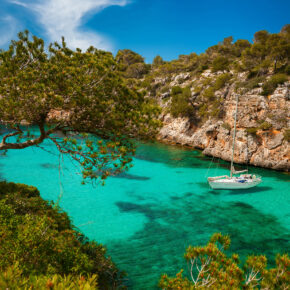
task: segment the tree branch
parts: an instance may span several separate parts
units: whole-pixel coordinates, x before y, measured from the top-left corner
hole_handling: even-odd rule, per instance
[[[16,130],[18,131],[14,132],[13,132],[6,135],[2,138],[2,142],[0,144],[0,151],[2,150],[15,149],[22,149],[42,143],[44,139],[45,139],[51,134],[56,131],[61,127],[57,126],[47,131],[45,131],[44,122],[40,122],[38,125],[40,133],[40,136],[37,138],[31,139],[21,143],[8,143],[6,142],[7,138],[19,135],[20,134],[24,132],[17,126]]]

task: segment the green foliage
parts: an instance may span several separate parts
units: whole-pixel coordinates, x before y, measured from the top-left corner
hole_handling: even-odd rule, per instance
[[[171,113],[173,117],[185,116],[189,115],[192,109],[191,104],[190,106],[191,91],[189,87],[183,88],[183,89],[178,86],[176,86],[172,88],[171,95],[172,95],[170,109],[170,113]]]
[[[222,56],[220,56],[216,57],[213,61],[212,66],[212,71],[214,72],[228,70],[229,66],[229,62],[227,58]]]
[[[257,77],[251,78],[243,82],[237,82],[236,85],[236,89],[243,89],[244,92],[252,90],[259,87],[260,86],[259,84],[263,83],[265,80],[265,76],[259,76],[261,77]]]
[[[94,279],[98,276],[98,282],[101,287],[109,287],[117,283],[120,275],[117,269],[110,259],[105,257],[106,250],[103,246],[93,242],[89,242],[83,235],[73,228],[67,215],[57,207],[45,201],[40,197],[37,189],[26,185],[0,182],[0,272],[9,271],[9,267],[17,264],[17,270],[23,281],[31,276],[42,275],[51,277],[54,275],[71,275],[75,277],[82,275],[96,275]],[[0,280],[3,284],[3,275]]]
[[[223,122],[222,127],[229,131],[231,131],[231,127],[228,123],[224,123]]]
[[[269,36],[269,32],[265,31],[267,30],[261,30],[263,31],[259,31],[254,34],[254,42],[257,43],[265,44],[267,40],[267,39]]]
[[[231,75],[228,73],[224,73],[226,74],[219,75],[216,80],[214,85],[214,89],[217,90],[218,90],[224,87],[227,82],[231,79]]]
[[[8,267],[4,272],[0,272],[0,289],[53,289],[64,290],[68,289],[89,290],[94,290],[99,289],[97,281],[97,275],[91,275],[87,277],[81,275],[77,276],[69,275],[64,275],[62,276],[57,274],[48,276],[49,275],[35,275],[25,276],[19,266],[18,261],[12,266]]]
[[[42,39],[29,36],[29,31],[19,33],[19,40],[12,41],[7,51],[0,51],[0,116],[1,124],[8,128],[8,133],[1,139],[0,150],[15,149],[20,149],[40,144],[45,139],[49,139],[61,153],[69,155],[73,161],[81,165],[83,177],[102,182],[107,176],[128,169],[135,151],[135,145],[130,141],[132,137],[146,139],[154,137],[160,122],[156,119],[160,111],[151,99],[146,98],[134,88],[130,89],[118,71],[118,64],[111,53],[103,51],[90,47],[85,53],[78,49],[74,51],[68,48],[63,39],[61,44],[54,43],[46,50]],[[141,56],[129,51],[120,51],[117,57],[119,64],[128,65],[128,73],[136,76],[142,74],[145,65]],[[23,120],[37,127],[38,131],[31,135],[30,129],[18,126]],[[77,142],[72,136],[80,133],[84,133],[82,140]],[[68,137],[64,139],[54,133],[61,131]],[[10,136],[17,137],[13,141]],[[99,144],[100,139],[104,140]]]
[[[202,78],[201,84],[205,87],[211,84],[212,82],[212,78],[208,77],[203,79]]]
[[[260,123],[259,129],[264,130],[269,130],[272,126],[272,124],[268,122],[264,121]]]
[[[283,132],[284,138],[285,140],[289,142],[290,142],[290,129],[285,129],[284,134]]]
[[[235,254],[228,256],[224,251],[228,249],[231,242],[229,236],[225,236],[219,233],[215,233],[210,239],[206,246],[189,246],[185,252],[184,257],[187,261],[189,265],[190,279],[182,276],[183,269],[174,277],[170,277],[166,274],[162,275],[158,286],[163,289],[223,289],[286,289],[290,282],[289,267],[290,269],[290,260],[287,254],[282,255],[277,255],[276,262],[276,268],[271,269],[267,269],[267,259],[264,255],[258,256],[249,256],[246,261],[243,267],[240,267],[239,255]]]
[[[162,87],[160,91],[161,93],[165,93],[170,91],[170,86],[166,85]]]
[[[280,33],[276,34],[271,34],[264,30],[255,33],[254,38],[254,44],[249,47],[245,49],[242,55],[243,64],[246,70],[255,70],[259,75],[267,73],[272,66],[275,72],[280,71],[282,67],[286,68],[289,63],[290,41],[290,36],[285,27],[285,30],[282,29]]]
[[[278,86],[280,84],[282,84],[288,80],[288,79],[287,75],[283,74],[278,74],[274,75],[268,80],[263,84],[263,91],[262,93],[264,96],[271,95],[275,90]]]
[[[125,78],[135,78],[139,79],[141,78],[150,71],[151,67],[151,65],[147,64],[145,64],[144,59],[142,56],[128,49],[123,49],[125,50],[119,50],[116,56],[116,60],[118,64],[118,70],[120,70]]]
[[[250,128],[248,128],[246,129],[247,133],[251,134],[252,135],[256,135],[256,134],[259,129],[260,128],[252,127]]]
[[[249,41],[247,40],[240,39],[242,40],[238,40],[234,43],[233,47],[235,56],[238,57],[239,57],[243,54],[242,53],[245,49],[250,47],[251,45]]]
[[[215,94],[215,89],[214,87],[210,87],[206,89],[205,89],[202,94],[205,98],[211,101],[214,100],[215,97],[214,92]]]
[[[157,57],[154,57],[152,65],[157,67],[163,64],[164,64],[164,62],[163,58],[159,55],[155,56]]]
[[[125,74],[125,77],[132,78],[141,78],[146,74],[148,73],[150,69],[150,65],[148,65],[144,63],[135,63],[127,67]]]
[[[182,93],[182,88],[178,86],[173,86],[175,87],[172,87],[171,91],[171,95],[173,95],[174,96]]]
[[[130,65],[138,63],[144,63],[144,58],[140,55],[139,54],[128,49],[123,49],[125,50],[119,50],[116,56],[116,60],[119,65],[119,69],[122,71],[125,71]]]

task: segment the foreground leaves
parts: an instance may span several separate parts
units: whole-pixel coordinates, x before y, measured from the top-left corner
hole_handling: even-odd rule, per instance
[[[16,276],[25,285],[36,282],[43,283],[49,279],[54,283],[64,283],[60,285],[68,285],[77,281],[81,281],[85,286],[86,282],[93,286],[98,284],[102,289],[119,287],[122,275],[115,266],[111,260],[105,256],[106,250],[103,246],[94,242],[89,242],[83,235],[73,228],[67,215],[58,208],[53,206],[41,198],[36,188],[20,184],[0,182],[0,272],[2,272],[0,279],[0,288],[7,289],[1,286],[17,281]],[[14,274],[16,279],[10,279]]]
[[[183,269],[174,277],[170,277],[166,274],[162,275],[158,286],[163,289],[251,289],[288,289],[290,281],[290,260],[288,254],[278,255],[276,259],[276,267],[272,269],[267,269],[267,259],[264,255],[258,256],[249,256],[241,269],[238,255],[234,254],[230,257],[223,251],[228,249],[230,245],[230,237],[217,233],[211,237],[209,243],[205,246],[189,246],[184,256],[188,263],[189,267],[189,278],[183,276]]]

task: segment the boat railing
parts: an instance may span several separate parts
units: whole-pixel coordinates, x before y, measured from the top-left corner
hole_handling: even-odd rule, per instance
[[[221,176],[211,177],[208,177],[208,181],[212,181],[224,178],[229,178],[229,176],[225,175]]]

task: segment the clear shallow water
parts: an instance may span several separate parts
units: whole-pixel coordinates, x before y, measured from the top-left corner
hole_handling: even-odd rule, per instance
[[[15,182],[19,182],[36,186],[40,191],[43,198],[56,201],[60,193],[60,179],[63,189],[63,194],[59,205],[68,213],[77,227],[90,238],[106,245],[109,253],[120,268],[128,273],[129,285],[134,289],[154,289],[162,272],[174,274],[181,268],[186,268],[182,256],[188,244],[205,244],[213,232],[230,233],[232,241],[232,251],[238,252],[243,257],[252,253],[265,253],[273,264],[276,252],[290,252],[290,201],[289,184],[290,178],[288,174],[257,168],[250,168],[252,173],[263,175],[263,183],[256,188],[243,191],[224,190],[220,191],[209,190],[205,177],[212,175],[221,175],[227,173],[228,163],[212,164],[210,171],[211,158],[204,157],[197,151],[158,144],[143,144],[138,148],[133,168],[128,172],[117,177],[108,178],[105,186],[92,187],[91,185],[81,185],[81,177],[76,174],[76,168],[66,158],[62,164],[62,172],[59,176],[58,163],[59,157],[36,148],[29,148],[22,150],[9,150],[6,156],[0,156],[0,178]],[[47,149],[54,150],[53,144],[45,143]]]

